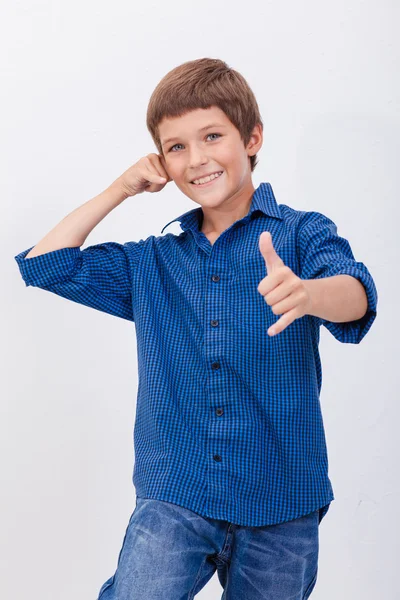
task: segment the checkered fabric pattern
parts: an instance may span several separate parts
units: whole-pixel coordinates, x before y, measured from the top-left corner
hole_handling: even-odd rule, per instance
[[[334,497],[328,473],[328,459],[320,402],[322,374],[318,348],[321,324],[340,342],[359,344],[376,318],[377,293],[373,278],[365,265],[355,260],[348,240],[338,235],[335,223],[320,212],[296,210],[284,204],[277,205],[270,183],[261,183],[254,193],[249,213],[226,229],[212,245],[201,231],[203,213],[200,206],[178,217],[182,231],[123,243],[107,242],[85,247],[67,247],[28,259],[24,258],[33,246],[14,257],[26,286],[39,287],[62,297],[134,323],[138,350],[138,383],[134,440],[135,460],[132,479],[138,497],[166,500],[205,516],[247,526],[264,526],[294,519],[318,509],[321,521]],[[296,320],[278,335],[270,337],[266,331],[278,319],[257,289],[259,282],[267,275],[265,261],[258,247],[261,232],[270,231],[277,255],[303,280],[347,274],[360,280],[366,291],[369,306],[363,318],[339,324],[308,315]]]

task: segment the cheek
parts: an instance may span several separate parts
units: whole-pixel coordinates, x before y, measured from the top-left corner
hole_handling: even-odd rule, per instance
[[[168,153],[167,153],[165,161],[166,163],[167,168],[173,172],[179,172],[180,169],[181,171],[182,166],[184,163],[183,156],[177,152],[174,153],[172,152]]]
[[[240,159],[237,151],[233,148],[228,147],[224,146],[226,147],[220,149],[215,152],[215,160],[223,165],[229,166],[228,165],[237,163]]]
[[[166,168],[169,175],[172,179],[174,179],[178,178],[182,170],[179,165],[177,161],[172,161],[166,160],[165,165],[166,163]]]

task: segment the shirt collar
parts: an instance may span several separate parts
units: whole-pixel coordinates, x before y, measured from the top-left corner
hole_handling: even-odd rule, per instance
[[[283,216],[277,203],[270,183],[266,182],[260,184],[253,194],[252,201],[247,217],[251,218],[252,213],[258,210],[262,211],[265,215],[274,217],[282,220]],[[202,208],[200,207],[191,210],[177,217],[169,222],[162,228],[161,233],[172,223],[176,221],[180,222],[182,230],[193,229],[199,230],[199,226],[202,213]]]

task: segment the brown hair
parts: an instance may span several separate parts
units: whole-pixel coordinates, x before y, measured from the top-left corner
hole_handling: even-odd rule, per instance
[[[212,106],[216,106],[222,110],[237,129],[245,146],[249,142],[251,134],[255,126],[259,123],[263,129],[263,124],[256,99],[248,84],[242,75],[228,66],[224,61],[217,59],[203,58],[186,62],[176,67],[166,74],[152,93],[148,106],[146,120],[148,129],[160,155],[163,154],[158,130],[158,126],[164,117],[173,117],[182,116],[188,112],[199,108],[206,109]],[[257,163],[257,155],[250,156],[251,172],[253,172]]]

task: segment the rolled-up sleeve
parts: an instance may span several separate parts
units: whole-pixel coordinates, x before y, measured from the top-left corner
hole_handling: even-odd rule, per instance
[[[132,277],[144,245],[143,239],[138,242],[129,242],[122,244],[115,242],[106,242],[90,246],[84,249],[80,247],[67,247],[29,258],[25,257],[34,246],[30,247],[14,257],[19,267],[22,278],[27,286],[34,286],[53,293],[72,301],[130,321],[134,321],[132,302]]]
[[[356,261],[348,240],[338,235],[336,224],[323,214],[313,211],[306,214],[303,224],[300,225],[298,238],[300,262],[300,279],[316,279],[330,277],[342,274],[347,274],[359,280],[364,286],[368,302],[367,312],[361,319],[340,323],[319,319],[320,323],[326,327],[339,342],[359,344],[369,330],[376,317],[378,296],[376,287],[370,272],[362,262]]]

